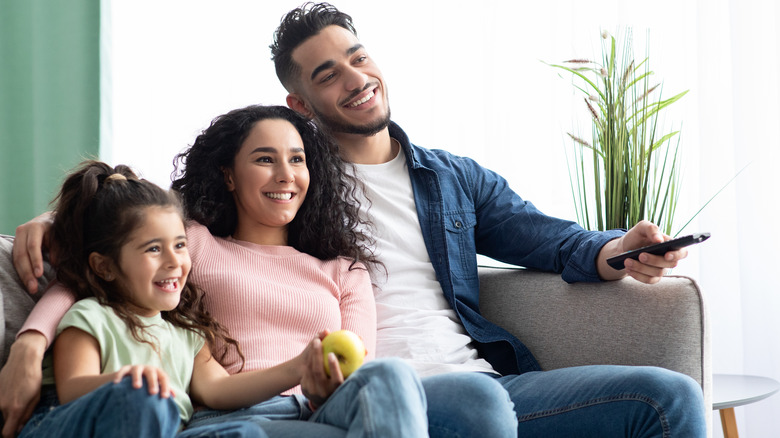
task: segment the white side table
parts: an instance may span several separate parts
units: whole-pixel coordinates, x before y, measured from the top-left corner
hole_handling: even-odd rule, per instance
[[[745,375],[713,374],[713,410],[719,410],[723,432],[725,438],[739,438],[734,409],[736,407],[756,402],[765,399],[780,390],[780,383],[771,378],[765,377]]]

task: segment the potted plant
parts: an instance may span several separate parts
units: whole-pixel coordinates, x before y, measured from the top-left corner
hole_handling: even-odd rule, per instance
[[[629,228],[641,220],[646,219],[656,223],[664,233],[671,234],[680,188],[680,130],[665,132],[659,124],[660,112],[684,96],[687,90],[668,98],[662,98],[662,84],[653,82],[653,73],[649,67],[649,57],[637,63],[633,56],[632,37],[628,31],[619,53],[617,39],[606,32],[602,33],[602,58],[600,62],[581,59],[574,59],[552,66],[570,73],[577,89],[582,92],[584,101],[583,109],[587,110],[592,121],[592,133],[590,142],[582,135],[569,133],[573,147],[567,158],[576,213],[578,221],[584,228],[602,230],[620,228]]]

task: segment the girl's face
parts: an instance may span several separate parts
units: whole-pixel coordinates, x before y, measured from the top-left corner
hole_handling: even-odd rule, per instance
[[[119,267],[116,277],[125,287],[133,304],[130,310],[142,316],[154,316],[160,312],[175,309],[180,300],[180,295],[190,270],[191,261],[186,244],[186,236],[182,218],[176,208],[153,206],[145,208],[143,222],[130,236],[128,241],[121,248],[119,259]]]
[[[287,227],[299,210],[305,198],[309,184],[309,173],[306,165],[303,141],[295,128],[290,122],[280,119],[266,119],[256,123],[234,158],[233,168],[224,170],[227,189],[233,193],[238,213],[238,224],[233,237],[260,244],[287,245]]]

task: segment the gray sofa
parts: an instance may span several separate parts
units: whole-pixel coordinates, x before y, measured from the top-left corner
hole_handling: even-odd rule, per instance
[[[702,386],[706,406],[711,406],[712,383],[710,329],[702,293],[695,281],[684,276],[667,276],[658,284],[648,285],[629,278],[613,282],[568,284],[555,274],[516,269],[481,267],[480,272],[481,291],[480,302],[482,314],[512,333],[525,343],[545,370],[593,364],[649,365],[662,367],[690,375]]]
[[[656,285],[646,285],[630,279],[612,282],[567,284],[558,275],[518,269],[480,267],[481,295],[480,304],[483,314],[515,335],[527,345],[545,370],[572,366],[598,364],[651,365],[663,367],[690,375],[702,385],[706,406],[711,406],[710,342],[708,320],[701,291],[695,281],[687,277],[669,276]],[[0,314],[3,318],[0,339],[4,363],[13,337],[37,298],[27,294],[13,269],[10,255],[11,237],[0,235]],[[51,277],[50,269],[45,276]]]

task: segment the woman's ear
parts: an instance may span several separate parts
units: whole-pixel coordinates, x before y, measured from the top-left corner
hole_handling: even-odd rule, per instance
[[[286,98],[287,106],[303,116],[309,119],[314,119],[314,114],[309,108],[307,103],[303,100],[301,96],[295,93],[290,93]]]
[[[92,252],[89,256],[89,263],[90,267],[95,274],[106,281],[113,281],[115,277],[114,272],[114,265],[111,259],[96,252]]]
[[[223,167],[219,167],[223,174],[224,180],[224,181],[229,192],[233,192],[235,190],[235,186],[234,182],[232,169]]]

